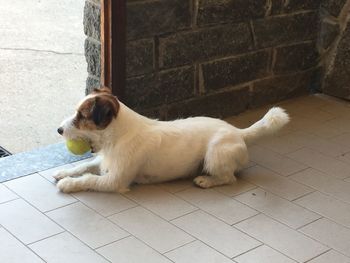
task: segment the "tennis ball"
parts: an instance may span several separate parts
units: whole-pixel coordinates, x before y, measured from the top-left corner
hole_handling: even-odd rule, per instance
[[[72,153],[76,155],[82,155],[86,153],[91,150],[91,148],[90,144],[86,141],[82,139],[68,139],[66,142],[67,149]]]

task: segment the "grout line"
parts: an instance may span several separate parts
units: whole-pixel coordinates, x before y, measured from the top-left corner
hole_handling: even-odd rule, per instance
[[[19,196],[16,197],[16,198],[2,202],[1,201],[0,205],[8,203],[19,199],[23,199]]]
[[[310,262],[314,259],[315,259],[327,253],[333,249],[331,248],[328,250],[327,250],[324,252],[306,261],[305,262],[305,263]]]
[[[49,218],[55,223],[63,229],[65,230],[80,241],[81,242],[89,248],[93,250],[94,250],[94,248],[90,246],[87,242],[84,241],[76,235],[71,231],[66,228],[58,222],[52,219],[49,216],[45,215]],[[86,207],[99,215],[104,219],[109,220],[107,221],[111,221],[104,217],[100,214],[87,206],[84,203],[80,202],[79,202],[82,205]],[[132,234],[127,231],[124,231],[130,236]],[[119,239],[115,240],[113,241],[115,242],[119,240]],[[125,230],[121,228],[122,227],[118,227],[120,228],[123,230]],[[77,202],[76,203],[73,204],[76,204]]]
[[[40,212],[44,214],[52,212],[59,209],[64,208],[71,205],[75,204],[79,202],[79,200],[78,200],[73,197],[75,200],[74,202],[60,206],[46,211],[44,211]]]
[[[118,242],[127,238],[133,237],[132,236],[130,233],[129,235],[117,240],[112,241],[103,245],[99,246],[95,248],[92,249],[95,250],[95,251],[103,247],[107,246],[116,242]]]
[[[134,202],[136,205],[132,207],[127,208],[120,211],[114,213],[110,215],[107,215],[105,216],[101,214],[96,210],[94,208],[90,207],[86,204],[84,202],[80,201],[81,202],[85,204],[86,206],[93,210],[97,213],[104,217],[104,218],[108,219],[108,218],[116,215],[120,213],[122,213],[135,208],[138,207],[142,206],[141,205],[135,202]]]
[[[161,254],[167,256],[164,254],[166,254],[178,249],[190,244],[191,244],[198,241],[203,243],[204,245],[205,243],[197,239],[193,240],[184,244],[180,246],[169,250]]]
[[[202,211],[200,208],[196,207],[196,209],[192,211],[188,212],[184,214],[171,219],[164,219],[169,222],[170,221],[178,219],[184,216],[186,216],[194,212],[201,211]]]
[[[240,224],[240,223],[253,218],[262,214],[265,214],[263,213],[262,212],[255,209],[247,205],[246,206],[248,207],[258,212],[257,213],[257,214],[250,216],[245,219],[243,219],[232,224],[230,225],[233,227],[236,225]],[[246,204],[241,203],[244,205]]]
[[[7,229],[3,226],[2,226],[4,230],[17,240],[17,241],[23,245],[24,245],[24,247],[31,251],[34,255],[38,256],[39,258],[43,260],[43,262],[46,262],[42,257],[33,250],[26,244],[23,242],[13,234]]]
[[[141,206],[142,208],[146,210],[152,214],[156,217],[159,218],[167,223],[168,223],[174,227],[182,232],[187,234],[195,240],[191,241],[192,242],[196,240],[198,240],[205,244],[209,247],[213,249],[222,255],[226,257],[227,257],[226,255],[216,249],[205,242],[197,238],[192,234],[179,227],[176,225],[171,221],[164,220],[163,218],[156,214],[152,211],[146,208]],[[124,230],[126,230],[120,226],[116,223],[110,220],[112,223],[116,224],[116,225]],[[211,216],[213,215],[211,215],[202,210],[201,211]],[[142,241],[143,240],[139,240],[141,241],[144,243],[146,243]],[[229,225],[225,223],[226,225],[231,226]],[[194,210],[193,212],[190,213],[194,213]],[[180,218],[184,216],[179,217]],[[137,238],[136,235],[135,238]],[[254,240],[256,240],[255,238]]]
[[[182,196],[175,195],[175,196],[191,205],[197,208],[197,210],[190,212],[184,215],[182,215],[174,219],[169,220],[169,222],[176,219],[180,218],[193,212],[201,211],[211,216],[228,225],[232,226],[232,224],[230,224],[225,221],[221,218],[217,217],[217,215],[211,213],[205,210],[193,203],[189,202],[181,197]],[[221,193],[217,193],[222,195],[228,198],[232,199],[234,198],[225,195]],[[259,213],[260,212],[255,209],[251,209],[254,210]],[[234,201],[238,201],[234,199]],[[249,208],[251,207],[246,206]],[[257,215],[256,213],[254,216]]]
[[[299,233],[300,231],[298,230],[300,230],[305,227],[316,222],[325,218],[324,216],[320,215],[320,218],[319,218],[307,223],[306,224],[299,227],[294,230],[297,230]]]
[[[38,242],[40,242],[47,239],[61,234],[67,232],[67,230],[63,228],[63,231],[60,232],[46,237],[35,241],[31,242],[25,245],[28,246],[29,248],[29,246]]]
[[[303,168],[303,169],[292,173],[284,177],[289,178],[294,175],[300,173],[309,169],[312,169],[312,167],[305,167],[307,168]],[[299,183],[299,182],[292,179],[294,181]]]
[[[261,242],[261,244],[256,247],[250,249],[246,251],[231,258],[232,259],[236,258],[240,256],[250,252],[256,249],[265,245],[265,243]]]
[[[314,191],[309,192],[302,195],[294,199],[290,200],[290,202],[294,203],[296,201],[302,198],[312,194],[318,191],[314,189]],[[314,188],[309,188],[312,189]]]
[[[251,183],[243,179],[239,179],[242,180],[243,180],[249,183],[249,184],[253,184],[251,185],[255,186],[249,189],[238,193],[233,195],[229,195],[222,192],[216,189],[218,187],[216,187],[212,189],[219,193],[225,196],[230,198],[234,198],[236,201],[235,197],[240,196],[238,195],[242,195],[258,188],[260,188],[254,184]]]

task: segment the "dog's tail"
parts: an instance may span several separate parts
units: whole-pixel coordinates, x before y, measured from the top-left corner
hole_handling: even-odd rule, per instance
[[[260,138],[266,136],[274,134],[289,122],[289,117],[285,110],[279,107],[274,107],[269,110],[262,119],[258,121],[251,126],[245,129],[241,129],[241,133],[244,140],[247,144],[251,143]]]

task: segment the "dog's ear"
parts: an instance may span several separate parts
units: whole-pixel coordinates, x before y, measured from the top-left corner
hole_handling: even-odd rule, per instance
[[[119,108],[119,104],[117,100],[113,98],[110,98],[106,96],[96,96],[95,99],[91,112],[92,119],[96,126],[97,127],[101,129],[105,128],[110,124],[113,119],[117,117],[118,112]]]

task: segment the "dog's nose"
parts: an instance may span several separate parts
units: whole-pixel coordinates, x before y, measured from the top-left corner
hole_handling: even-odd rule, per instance
[[[64,131],[62,127],[59,127],[57,130],[57,132],[61,135],[63,135],[63,131]]]

